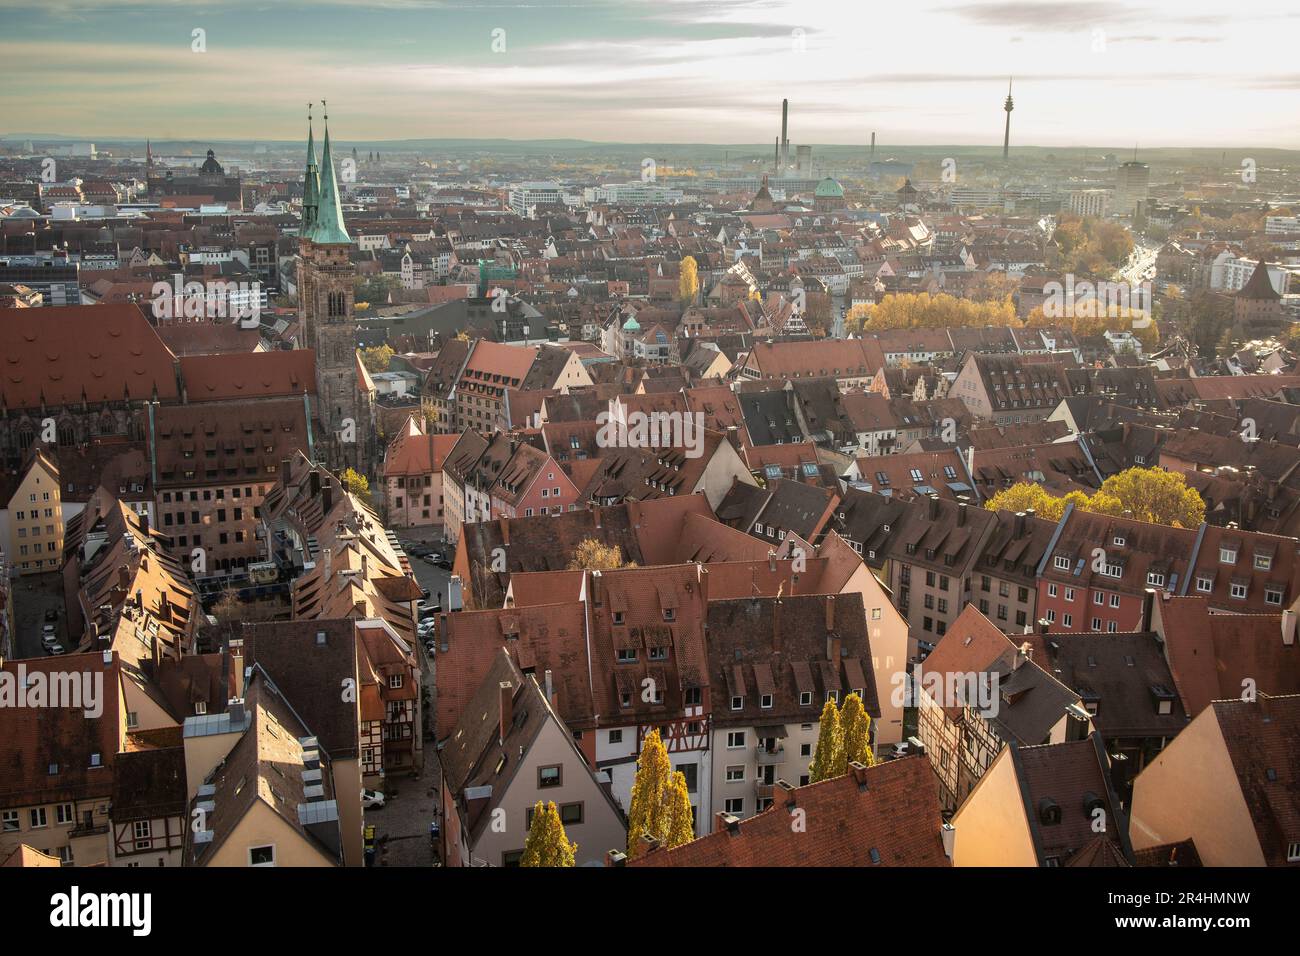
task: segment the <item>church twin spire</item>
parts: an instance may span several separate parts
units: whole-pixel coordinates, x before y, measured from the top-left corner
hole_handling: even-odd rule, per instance
[[[350,244],[352,240],[346,230],[339,200],[339,191],[332,159],[327,111],[324,116],[325,128],[322,154],[320,166],[316,164],[313,132],[309,106],[309,134],[304,185],[301,236],[319,244]]]

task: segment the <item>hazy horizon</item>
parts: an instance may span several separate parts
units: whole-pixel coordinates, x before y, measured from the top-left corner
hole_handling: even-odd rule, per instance
[[[349,143],[415,140],[580,140],[603,145],[650,143],[767,148],[779,131],[781,98],[789,98],[791,144],[863,146],[875,130],[882,145],[1000,147],[1008,74],[1015,74],[1012,144],[1047,149],[1300,148],[1294,116],[1300,75],[1292,65],[1297,13],[1278,11],[1263,0],[1244,0],[1228,9],[1209,0],[1139,4],[1069,0],[931,1],[888,7],[830,0],[539,0],[526,3],[469,3],[446,0],[233,0],[218,4],[201,0],[49,0],[41,4],[1,0],[0,115],[13,133],[110,140],[295,142],[305,134],[307,103],[329,100],[334,136]]]

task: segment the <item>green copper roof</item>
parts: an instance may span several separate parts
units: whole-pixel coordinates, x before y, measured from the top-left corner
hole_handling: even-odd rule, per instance
[[[326,122],[321,163],[322,170],[321,185],[317,215],[308,235],[313,242],[321,244],[350,244],[352,240],[346,231],[339,201],[337,181],[332,159],[329,131]]]
[[[314,135],[309,119],[309,137],[307,149],[307,161],[304,179],[303,207],[300,235],[306,235],[315,223],[319,201],[319,193],[320,185],[314,145]]]
[[[817,197],[830,198],[842,198],[844,194],[843,189],[837,181],[830,177],[827,177],[817,184],[814,195]]]
[[[622,328],[625,331],[639,331],[641,328],[635,317],[629,317]]]

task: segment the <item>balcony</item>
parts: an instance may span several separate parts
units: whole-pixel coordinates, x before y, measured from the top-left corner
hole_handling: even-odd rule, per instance
[[[755,793],[757,798],[761,800],[766,799],[771,799],[773,795],[775,783],[766,783],[760,778],[755,781]]]
[[[785,753],[783,744],[778,744],[774,747],[770,749],[764,745],[760,744],[755,747],[755,757],[756,761],[759,766],[779,765],[783,763],[785,758]]]

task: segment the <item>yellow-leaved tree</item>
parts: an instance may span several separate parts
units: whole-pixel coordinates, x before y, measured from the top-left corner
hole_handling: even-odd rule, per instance
[[[520,861],[520,867],[574,867],[577,844],[569,841],[555,803],[538,801],[533,808],[531,824],[526,839],[524,852]]]
[[[698,265],[693,256],[686,256],[681,260],[679,268],[679,298],[684,303],[693,303],[699,290]]]
[[[340,480],[348,492],[362,498],[369,497],[369,483],[367,478],[348,466],[340,476]]]
[[[685,778],[682,772],[674,772],[658,730],[653,730],[645,738],[633,784],[628,820],[628,856],[634,856],[640,851],[642,836],[651,836],[670,848],[693,840],[693,821]]]
[[[1038,516],[1054,521],[1059,520],[1067,504],[1073,504],[1077,510],[1120,517],[1128,516],[1140,521],[1193,529],[1205,520],[1205,502],[1195,489],[1187,487],[1185,475],[1154,466],[1130,468],[1106,479],[1099,490],[1090,495],[1075,490],[1062,497],[1052,495],[1036,484],[1021,482],[996,494],[984,506],[991,511],[1005,510],[1018,512],[1033,509]]]
[[[833,699],[827,699],[820,718],[818,740],[810,768],[810,782],[815,783],[838,775],[836,770],[844,764],[844,741],[839,709]],[[838,769],[839,774],[843,774],[844,769]]]
[[[857,693],[849,693],[840,714],[840,720],[843,732],[844,769],[839,772],[847,772],[847,763],[858,762],[868,766],[873,766],[875,761],[870,742],[870,717],[865,710],[863,702]]]
[[[620,548],[602,543],[599,539],[587,538],[579,543],[568,566],[568,570],[610,570],[635,566],[634,562],[625,562]]]

